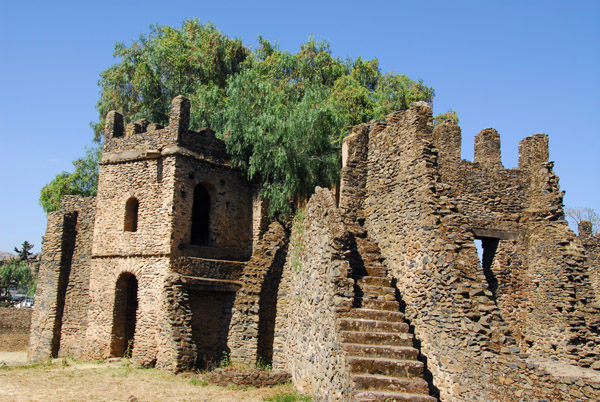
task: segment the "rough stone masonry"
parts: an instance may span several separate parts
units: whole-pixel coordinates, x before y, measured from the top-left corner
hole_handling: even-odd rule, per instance
[[[538,133],[520,142],[518,168],[502,167],[499,133],[489,128],[476,135],[474,162],[460,159],[461,130],[449,121],[433,127],[430,107],[421,101],[380,121],[355,126],[343,142],[339,201],[328,189],[317,189],[305,209],[299,211],[290,229],[268,221],[259,186],[233,167],[223,142],[210,130],[189,131],[189,101],[181,96],[174,98],[167,128],[141,120],[127,124],[117,111],[107,114],[97,197],[63,197],[60,210],[49,214],[30,338],[29,357],[33,361],[67,354],[89,359],[129,355],[140,364],[175,371],[211,367],[225,359],[239,367],[271,366],[290,375],[295,385],[320,401],[483,401],[600,400],[599,239],[584,222],[577,237],[566,224],[558,179],[548,158],[548,136]],[[483,257],[477,255],[475,241],[481,242]]]

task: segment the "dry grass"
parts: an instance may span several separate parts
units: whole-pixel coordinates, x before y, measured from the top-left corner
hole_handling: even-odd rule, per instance
[[[222,387],[208,385],[202,374],[175,375],[154,369],[145,369],[137,368],[125,361],[111,362],[82,362],[66,358],[50,360],[46,362],[30,365],[7,365],[0,363],[0,401],[38,401],[42,402],[67,401],[178,401],[208,401],[231,402],[244,401],[251,402],[264,400],[278,394],[294,394],[292,386],[288,385],[271,388],[254,388]],[[25,356],[22,351],[20,357],[1,352],[0,359],[11,358],[13,362],[22,361]]]

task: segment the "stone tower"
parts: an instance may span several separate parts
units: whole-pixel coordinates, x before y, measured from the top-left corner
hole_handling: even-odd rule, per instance
[[[93,218],[86,228],[88,239],[85,243],[65,240],[64,227],[77,234],[77,225],[53,225],[62,233],[57,236],[57,249],[64,251],[53,269],[54,275],[44,289],[55,289],[48,296],[48,308],[38,309],[35,319],[41,328],[51,315],[53,324],[33,335],[29,353],[33,359],[74,352],[67,341],[70,327],[77,327],[78,341],[72,341],[77,353],[89,358],[120,356],[132,352],[135,359],[141,363],[175,370],[217,360],[229,351],[227,338],[235,296],[245,264],[252,254],[253,235],[260,225],[253,223],[253,200],[258,200],[251,185],[240,172],[232,168],[223,142],[209,129],[189,131],[190,102],[180,95],[172,101],[169,124],[166,128],[140,120],[125,126],[123,116],[113,111],[108,113],[105,126],[105,141]],[[77,305],[84,304],[79,319],[70,319],[68,307],[70,299],[78,299]],[[87,255],[86,261],[74,267],[71,259],[62,255],[79,254]],[[78,213],[63,211],[57,219],[77,220]],[[71,274],[84,271],[84,279],[74,282]],[[77,288],[77,294],[69,288]]]

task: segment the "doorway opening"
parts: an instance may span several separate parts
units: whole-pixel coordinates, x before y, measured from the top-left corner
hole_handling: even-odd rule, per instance
[[[120,357],[130,356],[133,349],[133,345],[136,325],[136,317],[138,305],[138,282],[134,274],[128,273],[122,273],[119,277],[116,283],[114,308],[113,315],[113,327],[111,335],[111,341],[110,352],[111,356]]]

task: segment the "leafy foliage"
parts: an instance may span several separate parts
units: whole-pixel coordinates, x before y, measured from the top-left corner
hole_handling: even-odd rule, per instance
[[[0,297],[9,298],[8,289],[12,287],[19,288],[29,288],[31,284],[35,282],[30,269],[26,261],[21,261],[17,259],[11,259],[10,261],[0,266]]]
[[[129,122],[145,117],[150,121],[162,124],[168,123],[170,101],[177,95],[184,95],[190,99],[192,106],[191,125],[193,129],[206,126],[213,126],[213,119],[221,109],[228,77],[240,71],[241,65],[251,52],[243,46],[240,39],[230,39],[224,35],[212,24],[202,24],[196,19],[183,21],[181,29],[155,25],[150,27],[150,32],[146,35],[142,35],[128,47],[121,43],[115,45],[114,56],[119,62],[101,73],[99,84],[101,88],[101,96],[96,106],[100,115],[100,121],[93,125],[96,140],[100,139],[106,114],[111,110],[116,110],[123,114]]]
[[[434,126],[437,125],[446,121],[450,121],[456,124],[457,124],[459,123],[459,119],[457,113],[453,110],[451,109],[446,112],[438,115],[434,117],[433,122]]]
[[[102,150],[101,146],[97,145],[94,147],[86,149],[86,156],[78,159],[73,162],[75,168],[73,173],[63,172],[59,174],[48,184],[43,187],[40,193],[39,203],[43,208],[45,212],[57,211],[60,207],[60,200],[63,195],[69,195],[92,196],[96,195],[98,179],[99,169],[98,163],[102,154]]]
[[[212,24],[202,24],[195,20],[185,20],[180,29],[155,26],[128,47],[121,43],[116,44],[114,55],[120,61],[100,74],[101,96],[97,104],[101,119],[94,125],[95,139],[99,139],[107,111],[118,110],[129,122],[143,118],[166,125],[171,98],[181,94],[191,99],[191,129],[208,126],[224,139],[236,166],[242,168],[250,179],[262,183],[262,195],[270,201],[270,216],[288,219],[296,202],[309,196],[316,185],[331,186],[338,182],[340,167],[340,142],[350,126],[374,119],[380,119],[394,110],[405,109],[416,100],[433,101],[434,90],[403,75],[391,73],[382,74],[377,60],[341,60],[332,56],[328,43],[311,38],[294,54],[280,50],[267,40],[259,36],[257,49],[252,52],[238,39],[231,39],[224,35]],[[58,175],[54,184],[59,190],[66,186],[67,177]]]
[[[331,186],[338,182],[340,169],[340,142],[350,126],[384,116],[394,110],[407,108],[412,101],[421,100],[432,101],[433,90],[402,76],[390,74],[382,75],[375,60],[364,62],[360,58],[355,61],[342,61],[332,56],[327,42],[311,39],[295,54],[281,51],[264,39],[259,38],[260,46],[248,67],[230,79],[225,102],[224,119],[225,142],[237,165],[246,171],[250,180],[257,179],[262,183],[262,193],[270,202],[270,215],[286,219],[297,201],[309,197],[316,185]]]

